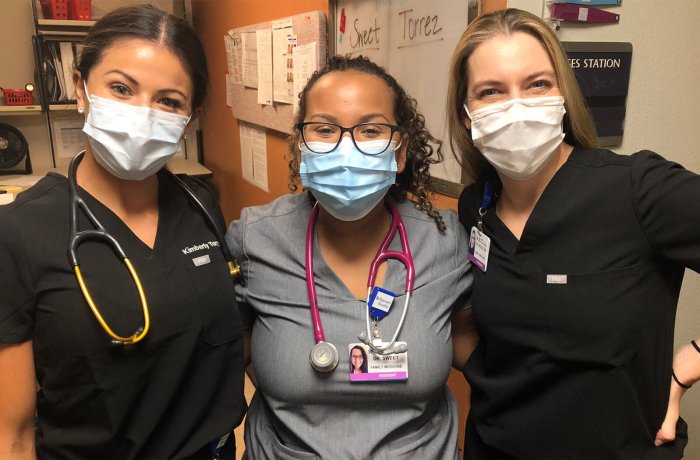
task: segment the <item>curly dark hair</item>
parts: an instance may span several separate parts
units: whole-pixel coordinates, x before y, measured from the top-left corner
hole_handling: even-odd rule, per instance
[[[403,201],[410,194],[415,203],[416,209],[421,210],[434,219],[440,232],[446,229],[441,213],[434,209],[428,196],[431,191],[430,165],[442,162],[444,157],[442,153],[442,142],[434,137],[425,126],[425,119],[417,110],[417,102],[407,94],[397,81],[380,66],[363,56],[333,56],[328,61],[326,66],[312,75],[299,95],[299,108],[295,116],[294,125],[303,122],[306,116],[306,95],[318,80],[326,74],[336,71],[357,71],[377,76],[385,82],[394,95],[394,116],[399,126],[403,128],[408,135],[408,142],[405,168],[396,178],[396,183],[389,189],[389,195],[397,201]],[[288,138],[289,150],[289,190],[294,191],[298,190],[300,153],[298,145],[301,134],[297,131]]]

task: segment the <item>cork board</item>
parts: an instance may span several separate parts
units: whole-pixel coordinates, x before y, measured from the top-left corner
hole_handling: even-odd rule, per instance
[[[271,30],[274,23],[291,22],[297,46],[307,45],[311,43],[316,43],[316,59],[317,67],[322,67],[326,63],[327,49],[327,30],[325,13],[320,11],[309,12],[229,30],[225,39],[227,43],[227,56],[229,72],[229,81],[227,87],[232,113],[235,118],[285,133],[293,133],[293,105],[289,103],[284,103],[273,101],[272,105],[265,105],[258,103],[258,92],[256,88],[246,86],[236,78],[230,78],[236,71],[235,66],[243,67],[241,53],[228,50],[230,40],[231,46],[235,43],[240,45],[243,35],[260,30]],[[292,96],[297,99],[298,94]]]

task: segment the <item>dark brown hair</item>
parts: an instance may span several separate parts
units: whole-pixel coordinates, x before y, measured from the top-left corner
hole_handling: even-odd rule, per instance
[[[90,30],[85,40],[76,65],[76,70],[80,71],[82,78],[87,81],[92,68],[99,63],[106,49],[120,41],[132,39],[140,39],[156,43],[163,46],[172,52],[179,58],[192,81],[193,92],[192,97],[192,110],[201,107],[205,99],[208,85],[208,71],[206,58],[203,46],[195,32],[185,21],[151,5],[146,4],[137,6],[120,8],[112,11],[99,20]]]
[[[440,213],[434,209],[428,196],[431,191],[429,166],[443,161],[442,142],[432,136],[425,126],[425,119],[417,110],[417,102],[407,94],[395,79],[382,68],[364,56],[332,56],[324,68],[315,72],[308,81],[299,96],[299,107],[294,120],[295,125],[304,121],[306,114],[306,96],[317,81],[325,75],[332,72],[353,71],[361,72],[376,76],[384,81],[393,94],[394,117],[399,125],[408,135],[408,142],[405,168],[396,178],[396,182],[389,191],[390,196],[398,201],[405,199],[409,193],[416,202],[416,208],[423,211],[434,219],[440,231],[444,231],[446,227]],[[290,158],[289,163],[290,179],[289,188],[293,191],[297,191],[299,179],[299,162],[300,154],[298,146],[300,135],[298,131],[288,138]],[[437,145],[435,150],[431,144]]]

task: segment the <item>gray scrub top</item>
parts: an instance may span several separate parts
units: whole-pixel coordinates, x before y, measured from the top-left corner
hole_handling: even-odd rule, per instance
[[[305,272],[305,236],[311,204],[307,193],[284,196],[267,205],[243,209],[240,220],[231,223],[226,239],[244,274],[246,285],[237,284],[236,294],[242,310],[244,327],[252,328],[252,359],[259,385],[247,415],[245,439],[248,459],[335,459],[400,458],[445,459],[457,458],[458,419],[456,402],[446,385],[451,366],[452,350],[450,318],[453,312],[469,308],[472,280],[471,267],[467,259],[467,236],[454,211],[441,211],[448,229],[441,233],[431,218],[407,201],[397,204],[407,232],[416,271],[415,284],[406,319],[398,340],[408,342],[408,381],[350,382],[348,344],[358,342],[357,334],[365,328],[365,299],[356,299],[324,261],[315,239],[314,244],[315,281],[321,320],[327,341],[336,345],[340,355],[340,364],[332,373],[318,373],[309,365],[309,354],[315,342],[312,325]],[[405,269],[402,263],[390,259],[383,287],[399,294],[389,315],[381,321],[384,337],[393,335],[404,304]],[[400,240],[396,234],[389,248],[400,250]]]

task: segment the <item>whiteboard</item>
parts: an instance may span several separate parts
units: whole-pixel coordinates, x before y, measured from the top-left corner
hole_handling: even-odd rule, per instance
[[[451,55],[468,22],[470,1],[466,0],[337,0],[331,11],[334,17],[332,34],[335,54],[364,55],[385,68],[418,103],[418,109],[425,117],[427,127],[435,137],[444,141],[443,148],[444,162],[431,167],[431,175],[444,181],[438,181],[437,191],[452,195],[457,195],[462,188],[450,186],[463,182],[462,170],[450,149],[447,140],[445,105],[447,93],[449,64]]]

